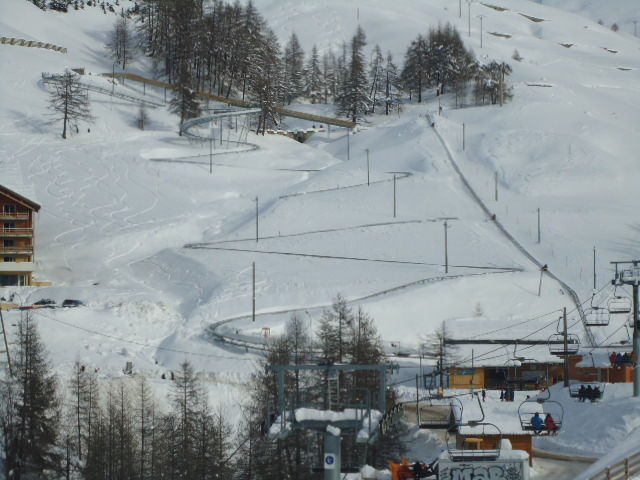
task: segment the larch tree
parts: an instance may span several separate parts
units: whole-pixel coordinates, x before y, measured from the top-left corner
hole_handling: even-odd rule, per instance
[[[52,122],[54,122],[62,120],[63,124],[62,138],[67,139],[67,129],[73,126],[77,127],[78,121],[93,122],[93,117],[91,114],[88,94],[85,88],[83,88],[79,80],[78,75],[67,70],[63,75],[56,80],[54,84],[54,89],[50,92],[49,103],[49,108],[51,111]]]
[[[134,59],[136,47],[137,43],[135,39],[133,29],[129,20],[126,16],[124,16],[117,19],[111,34],[111,39],[108,45],[113,60],[121,66],[124,71],[128,63]]]

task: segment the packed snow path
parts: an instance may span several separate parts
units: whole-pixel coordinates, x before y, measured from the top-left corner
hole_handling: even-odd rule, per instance
[[[581,319],[588,342],[592,345],[596,345],[595,339],[591,330],[587,325],[587,320],[580,300],[576,292],[568,285],[549,270],[544,263],[535,258],[504,226],[490,210],[477,194],[467,179],[458,165],[450,148],[438,130],[434,115],[426,115],[444,149],[452,166],[464,185],[466,190],[483,211],[494,223],[500,232],[528,259],[539,269],[541,269],[543,274],[548,276],[560,284],[569,294]]]

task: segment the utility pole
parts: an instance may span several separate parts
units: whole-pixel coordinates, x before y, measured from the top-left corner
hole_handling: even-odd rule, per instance
[[[471,37],[471,15],[470,10],[471,12],[471,6],[472,0],[467,0],[468,6],[468,36]]]
[[[638,290],[640,282],[640,260],[632,260],[634,261],[616,262],[610,262],[615,265],[616,273],[612,284],[616,286],[625,285],[631,285],[633,294],[633,303],[632,307],[633,317],[633,349],[632,358],[636,363],[640,352],[640,327],[638,315]],[[640,397],[640,373],[638,368],[634,368],[633,397]],[[631,267],[625,270],[619,271],[619,265],[630,265]]]
[[[474,390],[474,381],[475,373],[474,366],[475,368],[474,355],[474,349],[472,349],[471,364],[472,375],[471,382],[471,392],[475,391]]]
[[[537,211],[537,243],[540,244],[541,242],[541,231],[540,212],[540,208],[538,208]]]
[[[596,287],[596,247],[594,247],[593,250],[593,288],[595,291]]]
[[[444,222],[444,240],[445,268],[445,273],[448,273],[448,232],[447,234],[448,227],[448,223],[446,219]]]
[[[569,387],[570,382],[569,381],[569,365],[568,344],[567,321],[567,317],[566,306],[563,309],[563,332],[564,354],[564,387]]]
[[[256,239],[256,244],[259,240],[259,229],[258,210],[259,205],[258,201],[258,197],[256,195],[255,202],[256,206],[255,207],[255,219]]]
[[[466,133],[465,123],[463,123],[462,126],[462,150],[465,151],[466,143],[465,137]]]
[[[209,150],[210,168],[210,174],[212,174],[212,139],[210,136],[209,140],[209,144],[210,148]]]
[[[480,20],[480,48],[483,48],[483,21],[484,15],[478,15],[478,17]]]
[[[367,170],[367,184],[369,187],[370,183],[370,168],[369,153],[369,149],[366,149]]]
[[[396,218],[396,174],[394,174],[393,179],[393,217]]]
[[[350,160],[350,131],[351,131],[348,127],[347,132],[347,160]]]
[[[419,398],[419,376],[420,375],[416,374],[416,412],[417,424],[420,425],[420,417]]]
[[[252,321],[255,322],[256,314],[256,281],[255,262],[252,262]]]
[[[633,20],[632,22],[634,25],[634,36],[638,37],[637,32],[637,26],[638,20]]]
[[[496,171],[494,176],[495,184],[495,201],[498,202],[498,172]]]
[[[540,275],[538,292],[538,296],[541,296],[542,278],[543,280],[544,271],[545,273],[548,269],[548,267],[546,264],[542,266],[540,270]]]
[[[462,14],[462,0],[459,0],[459,18],[461,18]]]

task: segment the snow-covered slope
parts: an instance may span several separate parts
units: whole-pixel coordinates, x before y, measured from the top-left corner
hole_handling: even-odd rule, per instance
[[[403,0],[400,4],[377,0],[367,2],[260,0],[254,2],[284,42],[294,29],[308,52],[314,42],[324,49],[342,44],[362,24],[370,46],[376,43],[400,60],[410,40],[438,22],[452,22],[482,60],[507,60],[513,67],[514,101],[504,106],[456,109],[454,98],[444,97],[444,115],[435,119],[436,133],[425,116],[437,111],[437,100],[430,92],[423,105],[406,105],[400,117],[375,117],[347,141],[343,131],[321,132],[305,146],[279,136],[249,137],[261,149],[251,153],[215,156],[214,174],[209,174],[208,147],[177,137],[177,119],[162,108],[151,110],[148,130],[136,130],[137,106],[91,93],[95,122],[64,142],[58,124],[47,124],[46,91],[40,83],[41,72],[62,72],[65,67],[84,67],[94,75],[113,70],[103,46],[116,17],[95,8],[64,14],[40,11],[24,0],[5,0],[0,3],[0,34],[49,42],[68,48],[68,54],[0,44],[0,182],[33,198],[43,206],[38,223],[37,265],[39,278],[54,281],[54,287],[15,290],[17,300],[28,304],[40,298],[80,298],[89,304],[83,309],[38,311],[37,317],[58,370],[64,374],[75,360],[100,367],[105,376],[118,376],[126,361],[133,361],[137,370],[157,378],[186,358],[221,382],[212,390],[222,401],[255,367],[256,356],[211,342],[205,331],[211,323],[251,313],[251,269],[256,262],[258,319],[228,323],[227,333],[252,338],[280,332],[290,313],[266,314],[277,311],[296,311],[313,325],[338,292],[366,307],[386,342],[417,350],[444,321],[455,337],[506,337],[546,339],[555,332],[561,307],[574,307],[565,290],[545,276],[539,296],[538,268],[505,238],[470,196],[450,163],[447,149],[486,205],[527,250],[586,298],[590,292],[593,246],[597,248],[597,286],[606,285],[613,274],[608,261],[637,257],[639,220],[633,197],[640,176],[634,158],[640,147],[638,112],[640,106],[638,40],[574,14],[524,0],[504,1],[505,12],[477,3],[471,4],[471,36],[465,4],[460,18],[457,0]],[[513,349],[475,347],[474,361],[501,365],[514,354]],[[595,337],[627,338],[621,318]],[[451,217],[448,233],[449,275],[444,269],[443,217]],[[527,357],[549,358],[545,346],[521,347]],[[255,242],[254,208],[258,196],[260,241]],[[537,244],[536,211],[541,208],[542,242]],[[144,74],[151,69],[141,58],[130,69]],[[366,150],[370,152],[372,185],[367,186]],[[499,201],[494,201],[494,172],[499,172]],[[164,92],[147,90],[146,95],[161,102]],[[396,216],[393,212],[393,171],[396,175]],[[572,332],[583,333],[575,316],[571,318]],[[117,86],[141,96],[138,85]],[[203,249],[182,248],[190,243],[209,243]],[[466,126],[466,150],[462,151],[462,123]],[[482,49],[478,15],[484,15]],[[470,349],[459,356],[470,363]],[[511,60],[516,49],[523,61]]]

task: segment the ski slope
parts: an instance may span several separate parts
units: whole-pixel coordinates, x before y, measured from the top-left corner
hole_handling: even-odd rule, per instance
[[[281,136],[249,136],[259,150],[242,154],[215,156],[214,174],[209,174],[209,144],[191,143],[177,136],[177,119],[162,108],[149,111],[150,122],[145,132],[135,128],[138,106],[104,94],[90,93],[95,121],[64,142],[57,124],[49,124],[41,72],[60,73],[67,67],[84,67],[92,76],[113,70],[104,46],[116,17],[95,8],[71,13],[42,12],[23,0],[4,0],[0,5],[0,35],[50,42],[68,49],[68,54],[0,44],[0,182],[43,205],[37,224],[37,276],[54,283],[54,287],[14,289],[18,302],[28,304],[41,298],[84,300],[86,308],[37,311],[37,317],[56,369],[64,378],[75,360],[97,367],[106,378],[119,377],[126,361],[164,387],[160,377],[188,357],[208,381],[212,399],[232,409],[259,357],[245,350],[213,343],[207,329],[215,322],[242,316],[226,326],[228,333],[251,339],[280,333],[293,311],[314,325],[338,292],[371,314],[384,341],[416,352],[444,322],[454,338],[525,337],[544,340],[555,332],[561,308],[574,306],[559,284],[545,276],[538,296],[539,269],[506,239],[469,195],[447,158],[447,151],[426,116],[437,111],[438,102],[431,91],[422,105],[406,104],[398,117],[371,116],[349,139],[338,129],[317,134],[304,146]],[[371,48],[377,42],[400,62],[408,43],[428,25],[451,21],[479,58],[503,60],[512,64],[513,101],[505,105],[455,109],[454,98],[444,97],[444,114],[436,119],[436,128],[473,188],[514,238],[587,301],[591,292],[593,247],[597,252],[597,288],[606,287],[612,276],[610,261],[637,257],[639,220],[633,197],[640,176],[634,160],[640,145],[638,110],[640,105],[638,39],[599,25],[583,16],[524,0],[504,2],[505,12],[473,2],[470,35],[465,4],[460,19],[457,0],[402,0],[401,5],[375,0],[365,2],[256,0],[255,4],[284,43],[294,29],[307,52],[315,41],[321,49],[340,47],[361,23]],[[501,365],[516,354],[512,348],[475,347],[474,362]],[[595,333],[597,341],[627,339],[621,318]],[[630,431],[615,427],[594,455],[606,455]],[[517,353],[543,360],[550,359],[546,346],[520,347]],[[256,262],[256,323],[251,322],[252,262]],[[140,57],[127,72],[149,75],[151,63]],[[299,105],[294,108],[322,115],[332,114],[326,106]],[[443,219],[448,220],[448,274],[444,266]],[[632,20],[636,2],[623,2],[620,15]],[[584,2],[579,13],[593,18],[598,5]],[[142,96],[141,85],[118,85],[133,96]],[[571,314],[571,333],[584,334],[578,318]],[[147,88],[146,97],[162,102],[162,91]],[[542,216],[542,243],[537,243],[537,208]],[[259,242],[255,241],[255,198],[259,209]],[[470,364],[471,348],[460,350],[460,359]],[[311,126],[301,120],[287,119],[292,128]],[[567,452],[579,453],[585,444],[563,446]],[[498,172],[499,200],[494,197],[494,173]],[[367,182],[366,150],[370,153],[370,186]],[[484,15],[482,49],[478,15]],[[516,49],[523,59],[518,63],[511,58]],[[392,210],[395,173],[396,215]],[[467,147],[462,151],[462,123]],[[208,248],[184,248],[197,243]],[[9,312],[9,322],[20,314]]]

